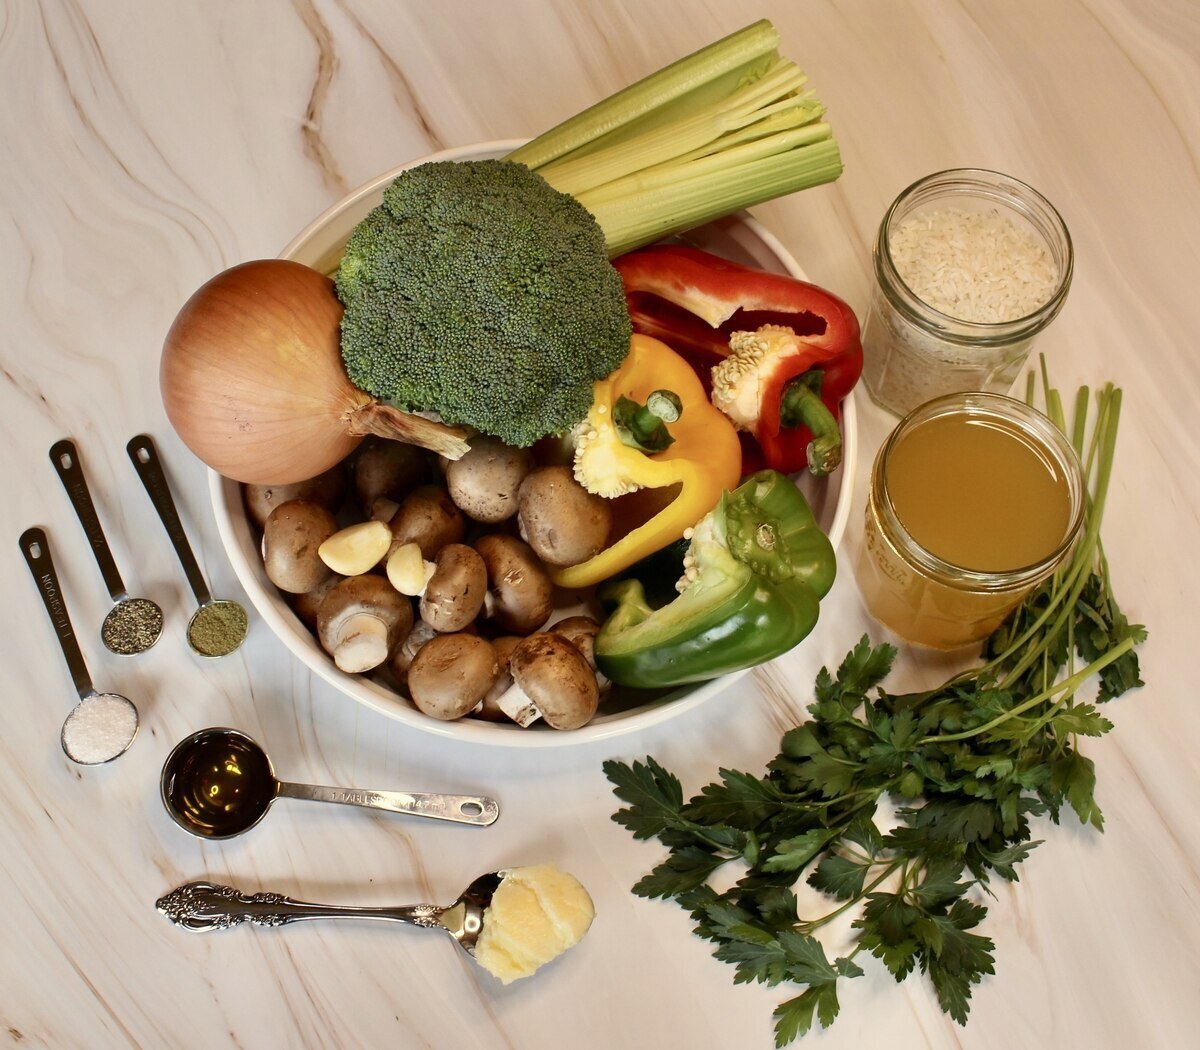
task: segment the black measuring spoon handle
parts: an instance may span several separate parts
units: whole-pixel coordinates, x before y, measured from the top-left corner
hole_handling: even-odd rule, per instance
[[[50,449],[49,456],[80,522],[98,565],[108,592],[113,601],[118,601],[128,596],[124,584],[110,549],[91,496],[75,444],[68,438],[55,443]]]
[[[153,441],[148,435],[138,435],[127,443],[127,452],[173,545],[198,604],[205,605],[211,601],[211,593],[201,572],[183,528]]]
[[[46,532],[40,528],[29,528],[20,536],[19,544],[29,569],[37,585],[48,615],[53,626],[78,695],[82,699],[96,693],[74,632],[52,559]]]

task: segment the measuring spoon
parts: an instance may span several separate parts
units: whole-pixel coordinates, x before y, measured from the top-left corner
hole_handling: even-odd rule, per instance
[[[75,444],[64,438],[51,447],[49,455],[82,526],[114,605],[105,617],[101,627],[101,639],[110,652],[120,655],[133,655],[149,649],[160,637],[163,625],[162,609],[150,599],[129,596],[116,565],[92,500]]]
[[[371,791],[291,783],[277,780],[266,752],[249,735],[229,728],[209,728],[193,734],[176,745],[164,763],[160,781],[161,798],[170,816],[178,825],[199,839],[226,839],[255,827],[278,797],[358,806],[478,826],[489,826],[499,817],[498,803],[491,797],[387,791]]]
[[[133,703],[119,694],[97,692],[92,683],[83,657],[74,633],[51,556],[49,544],[45,532],[39,528],[30,528],[21,535],[19,543],[53,626],[80,700],[64,721],[60,737],[62,749],[69,759],[83,765],[102,764],[118,757],[128,749],[138,730],[138,712]]]
[[[127,451],[169,537],[180,561],[199,607],[189,621],[187,629],[188,645],[199,655],[209,657],[224,657],[239,648],[245,638],[248,622],[244,608],[236,600],[214,599],[204,579],[183,529],[153,441],[148,435],[138,435],[128,442]]]

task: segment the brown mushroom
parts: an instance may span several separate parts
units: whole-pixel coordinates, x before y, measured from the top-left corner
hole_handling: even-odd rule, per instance
[[[563,730],[581,728],[594,716],[600,700],[595,675],[578,649],[560,635],[543,632],[526,637],[513,650],[508,667],[514,683],[495,703],[520,726],[527,727],[540,716],[551,728]]]
[[[447,461],[445,474],[449,495],[455,504],[471,519],[486,523],[497,523],[511,518],[518,510],[517,494],[523,480],[534,464],[530,450],[511,447],[494,437],[479,435],[470,439],[471,449],[458,461]]]
[[[478,708],[471,713],[480,718],[490,721],[511,721],[508,716],[498,705],[498,700],[514,683],[508,668],[512,652],[523,639],[516,636],[502,636],[491,640],[498,664],[498,675]]]
[[[488,577],[488,589],[485,599],[485,615],[497,623],[504,630],[523,635],[533,632],[547,620],[553,608],[553,585],[545,569],[529,546],[515,537],[501,534],[490,534],[479,538],[473,545],[484,561]]]
[[[414,705],[425,714],[444,720],[454,720],[462,717],[478,705],[491,686],[498,672],[496,656],[491,644],[479,636],[461,633],[440,635],[424,644],[417,653],[408,672],[408,689]]]
[[[322,544],[337,531],[337,524],[332,514],[317,503],[301,499],[295,499],[279,505],[271,513],[264,526],[262,548],[266,575],[276,587],[291,594],[301,594],[314,590],[332,574],[322,560],[318,552]]]
[[[413,660],[423,645],[438,636],[438,632],[422,620],[417,619],[401,643],[393,649],[389,664],[389,668],[400,689],[407,692],[407,676]]]
[[[445,545],[436,555],[434,572],[426,584],[419,606],[421,618],[441,633],[450,633],[458,631],[470,624],[478,615],[483,605],[488,583],[487,572],[482,558],[472,547],[457,543]]]
[[[316,588],[305,593],[291,596],[289,604],[299,619],[311,630],[315,631],[320,603],[331,588],[337,585],[341,578],[331,572],[328,577]]]
[[[611,681],[598,670],[595,655],[594,642],[600,628],[599,622],[589,616],[577,615],[565,618],[553,624],[548,630],[565,638],[578,648],[596,675],[598,688],[602,697],[608,692],[612,685]]]
[[[409,444],[376,438],[368,438],[360,448],[352,463],[352,472],[357,500],[366,516],[378,520],[389,520],[397,506],[415,488],[428,480],[430,473],[430,456],[425,450]],[[384,507],[392,508],[392,514],[384,514]]]
[[[342,465],[338,464],[317,477],[305,481],[284,485],[258,485],[248,484],[243,486],[243,498],[248,513],[257,526],[264,527],[270,515],[278,506],[291,500],[302,499],[321,505],[330,512],[336,511],[341,504],[344,488],[344,473]]]
[[[603,549],[612,526],[612,512],[608,501],[587,491],[575,478],[571,470],[564,466],[549,466],[533,471],[522,482],[519,493],[519,534],[548,565],[571,566],[587,560]]]
[[[395,590],[382,576],[362,575],[342,580],[326,594],[319,607],[317,625],[319,641],[341,670],[350,673],[361,673],[382,665],[394,647],[411,629],[413,618],[411,602]]]
[[[422,485],[406,497],[391,520],[392,542],[387,554],[391,555],[397,548],[412,541],[419,545],[423,559],[432,560],[442,547],[450,543],[461,543],[465,535],[465,524],[462,514],[444,490],[434,485]]]

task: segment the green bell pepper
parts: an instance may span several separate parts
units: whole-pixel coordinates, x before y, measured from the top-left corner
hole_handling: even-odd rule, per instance
[[[650,688],[701,681],[767,661],[793,648],[813,629],[819,615],[819,601],[832,586],[836,565],[833,548],[817,524],[803,495],[788,477],[771,469],[750,475],[737,489],[725,493],[716,507],[697,524],[691,536],[679,597],[656,610],[648,603],[643,582],[635,578],[612,581],[600,590],[601,601],[617,605],[594,640],[598,670],[620,685]]]

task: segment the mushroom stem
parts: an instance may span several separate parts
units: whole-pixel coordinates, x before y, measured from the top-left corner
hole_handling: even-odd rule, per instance
[[[340,630],[334,654],[335,664],[346,673],[362,673],[382,663],[388,656],[388,627],[381,618],[369,612],[358,612],[347,617]]]
[[[527,728],[541,716],[541,712],[535,703],[515,680],[512,685],[496,700],[496,704],[506,715],[523,728]]]

